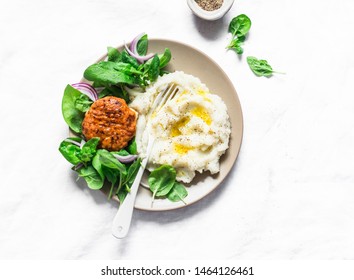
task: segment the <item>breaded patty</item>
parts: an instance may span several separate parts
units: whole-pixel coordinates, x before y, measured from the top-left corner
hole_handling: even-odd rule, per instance
[[[125,100],[112,96],[107,96],[94,102],[86,114],[82,124],[82,131],[87,141],[88,140],[94,137],[100,137],[100,142],[99,147],[112,151],[117,151],[127,146],[128,142],[135,136],[136,127],[137,113],[128,107]]]

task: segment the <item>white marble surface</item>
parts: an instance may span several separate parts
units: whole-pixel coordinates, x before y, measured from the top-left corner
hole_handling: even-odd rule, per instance
[[[119,0],[78,0],[48,1],[2,0],[0,12],[0,68],[1,102],[0,117],[2,129],[0,140],[1,153],[0,160],[1,179],[0,210],[0,258],[23,259],[295,259],[354,259],[354,254],[354,50],[354,2],[350,0],[286,0],[252,1],[238,0],[224,19],[214,22],[206,22],[195,18],[184,0]],[[229,177],[219,189],[195,205],[176,211],[157,213],[136,211],[129,236],[123,240],[116,240],[110,233],[112,220],[117,210],[117,204],[107,201],[101,193],[88,190],[81,181],[75,182],[75,175],[57,150],[59,142],[66,137],[67,129],[61,115],[61,99],[65,85],[79,80],[86,66],[104,53],[107,46],[120,44],[144,30],[152,37],[174,39],[190,44],[205,52],[218,62],[234,83],[242,105],[244,117],[244,139],[239,157]],[[245,52],[240,60],[233,52],[225,52],[230,36],[226,29],[232,17],[241,13],[249,15],[253,22],[250,35],[244,46]],[[245,59],[248,54],[267,59],[275,69],[286,72],[286,75],[276,75],[269,79],[255,77],[249,69]]]

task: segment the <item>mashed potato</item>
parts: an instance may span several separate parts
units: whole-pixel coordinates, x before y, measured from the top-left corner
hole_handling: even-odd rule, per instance
[[[201,172],[208,170],[213,174],[219,172],[219,159],[228,147],[230,132],[230,123],[225,104],[220,97],[209,92],[208,88],[196,77],[180,72],[175,72],[158,78],[156,82],[147,88],[145,93],[131,94],[132,102],[129,106],[139,112],[136,136],[137,145],[139,154],[144,157],[149,135],[146,127],[150,124],[150,131],[155,140],[147,168],[152,170],[163,164],[173,165],[177,172],[177,180],[187,183],[191,182],[195,175],[196,171]],[[178,94],[171,100],[158,112],[149,112],[156,96],[170,84],[176,84],[179,89]]]

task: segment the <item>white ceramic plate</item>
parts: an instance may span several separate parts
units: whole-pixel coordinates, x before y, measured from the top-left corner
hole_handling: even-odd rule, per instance
[[[166,47],[170,48],[172,54],[172,58],[167,68],[171,72],[178,70],[197,77],[209,88],[211,92],[220,96],[224,101],[228,109],[232,128],[229,148],[221,158],[220,163],[220,172],[212,176],[208,171],[201,174],[197,174],[192,183],[187,185],[188,189],[188,195],[185,199],[186,205],[182,202],[172,202],[167,199],[155,199],[151,208],[151,200],[152,196],[150,190],[140,186],[135,203],[135,208],[150,211],[162,211],[175,209],[187,206],[200,200],[218,187],[230,171],[237,157],[241,145],[243,130],[243,122],[241,106],[235,89],[232,83],[220,66],[204,53],[186,44],[170,40],[154,39],[149,39],[149,52],[153,52],[162,53]],[[105,55],[98,60],[106,59]],[[113,199],[118,200],[114,196]],[[120,49],[124,48],[121,45]]]

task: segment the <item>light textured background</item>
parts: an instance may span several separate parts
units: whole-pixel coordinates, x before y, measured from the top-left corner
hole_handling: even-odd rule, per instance
[[[354,2],[350,0],[282,0],[254,1],[236,0],[234,6],[224,18],[215,22],[206,22],[193,16],[184,0],[103,0],[77,0],[49,1],[1,0],[0,19],[0,87],[1,97],[0,118],[1,122],[0,153],[1,190],[0,197],[0,258],[53,259],[230,259],[354,259],[354,253],[354,55],[353,18]],[[151,37],[174,39],[195,46],[209,55],[226,71],[236,88],[243,108],[245,131],[240,155],[229,177],[219,189],[195,205],[177,211],[158,213],[135,211],[130,235],[124,241],[113,238],[110,231],[112,220],[117,210],[117,204],[106,201],[104,194],[88,190],[81,181],[76,182],[76,176],[57,150],[60,141],[67,136],[67,128],[61,116],[61,100],[64,87],[80,79],[85,68],[105,52],[107,45],[115,46],[143,31]],[[253,23],[241,60],[232,51],[226,52],[225,47],[230,39],[227,29],[230,19],[241,13],[247,13]],[[275,70],[285,71],[287,75],[276,75],[269,79],[254,77],[246,62],[248,54],[267,59]]]

